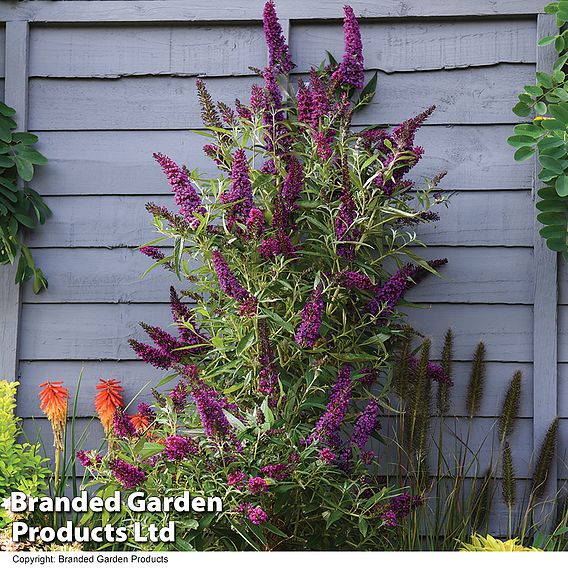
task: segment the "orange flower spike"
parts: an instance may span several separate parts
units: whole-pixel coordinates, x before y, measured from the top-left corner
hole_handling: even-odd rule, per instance
[[[129,417],[138,432],[141,432],[147,429],[149,425],[149,421],[148,417],[140,414],[141,413],[137,413]]]
[[[123,398],[121,394],[124,390],[117,379],[101,379],[96,387],[98,391],[95,400],[95,408],[105,432],[109,432],[112,427],[114,414],[117,408],[123,408]]]
[[[54,435],[54,446],[59,450],[63,450],[63,435],[67,412],[68,389],[62,386],[63,381],[46,381],[40,385],[40,390],[39,394],[41,410],[45,413],[52,426]]]

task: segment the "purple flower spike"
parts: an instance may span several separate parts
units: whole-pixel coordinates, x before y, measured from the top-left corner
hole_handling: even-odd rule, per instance
[[[196,408],[201,420],[206,436],[218,442],[225,442],[229,443],[234,451],[238,452],[242,452],[242,446],[235,434],[223,411],[223,407],[219,401],[221,395],[203,383],[199,381],[191,392]]]
[[[319,330],[322,320],[324,306],[321,287],[317,287],[312,293],[308,301],[305,305],[302,314],[302,321],[295,334],[295,341],[301,346],[305,348],[312,348],[319,337]]]
[[[349,85],[358,88],[362,88],[364,84],[364,60],[362,50],[362,43],[360,30],[358,21],[355,17],[353,10],[350,6],[344,6],[344,37],[345,47],[343,59],[338,68],[334,74],[334,78],[344,85]]]
[[[269,50],[269,65],[278,68],[280,72],[287,74],[293,69],[294,65],[290,59],[289,48],[287,44],[280,24],[276,12],[273,0],[269,0],[264,6],[263,15],[264,30],[266,42]]]
[[[324,413],[316,424],[313,432],[308,441],[320,441],[336,445],[339,438],[339,432],[346,414],[351,398],[351,393],[353,386],[353,382],[351,378],[351,370],[349,366],[345,365],[339,370],[337,381],[330,394],[329,402]]]
[[[164,455],[168,461],[180,461],[198,453],[198,448],[196,442],[190,438],[176,435],[166,437],[165,444]]]
[[[236,277],[234,276],[221,252],[217,251],[213,251],[213,265],[221,288],[225,294],[238,301],[243,302],[251,297],[251,294],[241,286]]]
[[[140,342],[130,338],[129,343],[131,347],[143,361],[157,368],[165,370],[169,369],[174,362],[170,356],[161,350]]]
[[[169,395],[173,403],[174,409],[177,413],[181,413],[184,409],[187,401],[188,395],[188,390],[187,385],[181,381],[170,391]]]
[[[252,192],[252,185],[249,176],[249,167],[244,149],[239,149],[234,152],[231,173],[231,177],[232,181],[229,190],[220,195],[220,199],[223,204],[232,204],[228,214],[228,228],[232,231],[236,223],[245,224],[249,216],[251,210],[254,206]]]
[[[259,525],[263,523],[268,521],[268,515],[261,507],[257,506],[255,507],[251,507],[248,513],[248,517],[251,522],[256,525]]]
[[[159,249],[155,247],[150,246],[140,247],[139,251],[146,256],[147,256],[157,262],[162,260],[165,258],[165,254]]]
[[[194,213],[201,215],[205,215],[205,208],[202,206],[200,197],[196,190],[190,182],[186,172],[181,168],[167,156],[159,153],[154,153],[153,156],[162,168],[174,193],[174,202],[179,206],[181,215],[189,222],[192,228],[196,228],[201,223],[198,219],[194,217]]]
[[[137,435],[136,429],[130,418],[124,413],[122,409],[117,408],[114,414],[113,421],[113,430],[116,437],[121,438],[131,438]]]
[[[369,401],[365,409],[357,419],[351,439],[351,443],[359,448],[363,452],[370,436],[377,426],[378,422],[378,416],[380,411],[380,407],[377,401],[373,399]]]
[[[138,486],[145,481],[146,475],[144,471],[138,467],[128,463],[121,459],[117,458],[109,462],[109,466],[117,480],[122,484],[125,489],[131,489]]]
[[[254,495],[258,495],[264,493],[268,490],[268,486],[266,481],[260,477],[251,477],[248,481],[247,487],[248,491]]]

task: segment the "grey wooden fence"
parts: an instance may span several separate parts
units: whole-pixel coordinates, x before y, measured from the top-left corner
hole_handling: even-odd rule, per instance
[[[188,130],[201,128],[193,77],[204,76],[214,97],[230,102],[237,96],[245,101],[252,78],[248,66],[262,67],[266,61],[260,17],[263,2],[259,0],[41,2],[1,3],[0,21],[5,22],[5,57],[0,55],[0,71],[5,71],[5,101],[17,109],[20,124],[38,134],[50,163],[39,172],[33,186],[45,196],[55,216],[28,239],[49,280],[49,290],[35,297],[27,285],[20,291],[10,284],[11,270],[0,269],[0,373],[21,378],[19,410],[25,418],[40,417],[36,392],[44,379],[62,379],[73,389],[81,368],[86,369],[78,409],[83,418],[92,415],[95,380],[100,376],[121,378],[129,395],[160,376],[134,358],[126,339],[140,335],[135,324],[140,320],[168,325],[167,276],[154,271],[145,281],[138,278],[148,264],[134,248],[153,237],[143,205],[149,200],[171,202],[167,186],[150,152],[161,151],[190,166],[212,172],[212,164],[200,154],[201,138]],[[561,416],[558,483],[568,478],[564,452],[568,436],[568,313],[567,265],[558,262],[534,233],[534,163],[515,163],[506,140],[518,118],[510,111],[522,86],[532,83],[536,66],[545,70],[553,57],[545,48],[537,53],[536,38],[548,34],[554,21],[541,13],[546,1],[354,0],[351,4],[361,19],[367,69],[380,72],[376,101],[356,119],[359,124],[400,122],[434,103],[439,108],[419,134],[419,141],[427,150],[418,174],[431,177],[443,168],[449,171],[443,186],[455,192],[450,208],[441,212],[443,220],[422,232],[433,257],[448,256],[447,280],[428,280],[413,292],[411,299],[425,303],[427,309],[412,311],[411,318],[439,346],[447,326],[455,328],[457,366],[455,396],[457,414],[463,415],[468,364],[477,341],[486,341],[489,362],[486,394],[475,434],[480,440],[491,428],[510,377],[518,367],[524,374],[524,396],[514,444],[519,477],[528,478],[532,456],[553,417]],[[325,49],[342,54],[341,0],[279,0],[278,7],[300,73],[319,62]]]

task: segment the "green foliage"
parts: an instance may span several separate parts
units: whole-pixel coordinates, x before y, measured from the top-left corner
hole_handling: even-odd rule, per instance
[[[485,351],[485,346],[483,342],[479,342],[473,357],[472,367],[467,392],[466,407],[467,414],[471,420],[479,411],[484,390],[486,370]]]
[[[539,46],[554,44],[558,57],[550,73],[536,72],[536,84],[526,86],[513,110],[518,116],[526,117],[538,115],[530,122],[517,125],[514,130],[515,134],[508,139],[509,144],[516,148],[515,157],[516,161],[525,161],[537,153],[540,166],[538,176],[544,187],[538,191],[537,209],[541,212],[536,216],[542,226],[540,233],[551,250],[561,252],[564,258],[568,260],[568,169],[567,147],[568,117],[568,80],[565,73],[565,66],[568,60],[568,30],[563,29],[568,21],[568,2],[562,0],[549,4],[546,8],[547,13],[556,14],[559,31],[557,35],[545,37],[539,40]]]
[[[543,536],[542,543],[535,540],[552,519],[538,515],[539,502],[554,455],[556,429],[554,425],[546,436],[540,455],[533,467],[535,482],[532,489],[520,492],[514,470],[514,449],[507,440],[514,430],[521,399],[521,372],[515,372],[505,395],[500,417],[488,428],[481,430],[475,426],[485,393],[480,378],[485,376],[485,349],[480,342],[471,358],[470,390],[476,394],[465,399],[461,413],[436,412],[426,392],[421,413],[429,418],[421,428],[427,435],[418,453],[416,439],[407,432],[416,428],[416,408],[418,397],[425,392],[422,375],[426,367],[429,382],[438,381],[438,389],[442,370],[450,379],[454,379],[451,357],[453,350],[453,334],[448,330],[440,353],[435,357],[442,364],[428,363],[425,356],[430,350],[430,339],[425,340],[422,346],[412,349],[409,333],[400,345],[396,366],[393,370],[397,399],[390,400],[394,411],[385,430],[394,434],[385,435],[386,454],[395,465],[387,480],[396,479],[422,498],[423,505],[414,511],[405,524],[397,529],[397,536],[388,538],[394,550],[456,550],[457,543],[468,541],[472,533],[489,530],[489,521],[500,498],[508,508],[508,536],[517,536],[522,544],[529,543],[544,548],[544,544],[558,549],[567,544],[560,538],[567,523],[566,513],[555,523],[557,536]],[[448,384],[446,405],[450,405],[453,387]]]
[[[46,480],[50,474],[50,470],[43,466],[46,461],[39,453],[39,446],[28,443],[21,444],[16,441],[21,432],[19,420],[15,415],[17,387],[19,383],[2,380],[0,384],[0,496],[4,497],[13,491],[22,491],[29,495],[36,496],[41,494],[47,487]],[[0,515],[0,526],[4,526],[9,522],[5,511],[2,507]]]
[[[48,286],[41,270],[36,267],[31,253],[22,241],[21,234],[23,230],[32,230],[44,222],[51,212],[37,192],[26,185],[32,180],[34,173],[34,166],[47,164],[47,159],[32,146],[39,140],[35,135],[23,132],[17,132],[17,125],[13,118],[15,110],[0,102],[0,265],[18,262],[16,274],[16,283],[21,283],[33,278],[33,288],[35,293]]]
[[[320,456],[316,447],[299,443],[311,433],[308,425],[300,425],[294,429],[284,428],[266,404],[237,417],[232,414],[226,414],[237,429],[245,449],[228,460],[219,451],[219,446],[202,436],[199,418],[191,405],[177,415],[169,397],[158,396],[153,408],[157,415],[140,436],[128,439],[111,438],[111,451],[98,462],[90,452],[93,479],[90,483],[100,496],[110,495],[116,490],[124,491],[109,466],[111,460],[118,456],[145,469],[148,475],[141,488],[149,497],[179,496],[185,489],[193,496],[221,497],[224,511],[213,513],[142,512],[135,513],[124,507],[120,513],[104,516],[88,514],[81,519],[81,524],[97,526],[102,522],[125,527],[132,533],[133,522],[140,522],[144,528],[153,523],[163,527],[170,521],[176,522],[176,542],[159,544],[127,542],[125,548],[139,548],[147,550],[349,550],[377,550],[384,547],[387,530],[381,516],[394,492],[384,485],[379,486],[360,460],[349,477],[336,465],[327,463]],[[199,450],[188,459],[173,461],[167,458],[164,452],[167,436],[190,433],[199,444]],[[256,526],[243,513],[243,507],[250,505],[270,512],[268,521]],[[267,490],[256,495],[247,488],[247,478],[256,476],[267,479]],[[283,479],[270,478],[261,468],[271,464],[283,464],[287,471]],[[228,484],[229,475],[239,471],[246,472],[244,483]]]

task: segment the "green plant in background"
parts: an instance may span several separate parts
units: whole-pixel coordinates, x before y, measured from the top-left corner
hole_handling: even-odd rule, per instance
[[[540,230],[540,234],[546,241],[548,248],[554,251],[561,252],[565,260],[568,260],[568,98],[568,80],[565,73],[565,68],[568,61],[568,31],[563,29],[568,20],[568,0],[561,0],[545,6],[545,12],[556,15],[559,31],[557,35],[540,38],[538,46],[554,45],[558,54],[551,73],[547,73],[540,71],[536,73],[536,84],[526,86],[513,110],[520,117],[536,116],[532,121],[515,126],[513,135],[507,141],[516,148],[515,157],[517,161],[527,160],[537,153],[539,166],[538,178],[544,186],[538,191],[539,199],[536,206],[540,212],[536,217],[543,226]]]
[[[416,247],[426,247],[416,236],[415,226],[439,219],[433,208],[445,200],[435,188],[442,176],[420,183],[405,178],[422,156],[423,149],[415,145],[416,131],[433,111],[433,106],[392,129],[378,126],[362,130],[352,127],[352,115],[372,101],[377,77],[364,78],[361,30],[350,6],[344,8],[345,53],[340,64],[332,58],[295,85],[289,52],[271,0],[265,5],[264,24],[271,62],[251,88],[250,104],[214,102],[202,81],[196,83],[208,140],[203,150],[221,170],[215,179],[204,179],[161,154],[154,155],[173,189],[176,212],[154,203],[147,204],[160,237],[140,250],[160,266],[177,274],[187,287],[181,295],[171,288],[171,310],[177,335],[153,325],[141,324],[153,344],[129,341],[141,360],[172,373],[163,381],[179,378],[169,397],[174,402],[186,395],[172,419],[170,399],[156,404],[157,428],[155,443],[124,426],[122,418],[109,429],[110,454],[99,459],[82,456],[100,485],[143,489],[159,495],[187,488],[210,496],[213,491],[224,496],[228,511],[181,532],[179,545],[208,549],[378,549],[392,526],[401,524],[419,501],[401,486],[387,487],[381,479],[381,457],[369,440],[378,437],[379,415],[387,406],[391,357],[403,331],[405,315],[400,309],[406,291],[445,263],[446,259],[426,261],[416,254]],[[427,418],[417,404],[412,439],[418,451],[425,445],[422,426]],[[181,448],[182,457],[176,461],[174,448]],[[172,250],[155,247],[171,243]]]
[[[471,534],[478,532],[489,533],[491,516],[500,498],[508,510],[507,527],[499,528],[510,537],[518,536],[519,542],[560,549],[566,545],[565,535],[566,515],[553,524],[556,528],[551,535],[543,532],[551,519],[539,516],[537,508],[543,497],[556,446],[557,420],[553,421],[532,467],[532,484],[526,491],[520,492],[515,472],[514,451],[511,440],[521,401],[522,375],[520,371],[515,372],[504,395],[498,417],[479,441],[476,437],[475,421],[481,410],[487,384],[486,354],[484,345],[481,341],[474,350],[465,401],[464,417],[451,413],[451,403],[453,336],[451,329],[446,334],[439,364],[429,361],[431,342],[427,337],[417,349],[411,346],[416,333],[410,329],[400,347],[393,373],[393,385],[397,398],[390,401],[394,411],[389,415],[383,438],[387,446],[382,465],[388,468],[387,479],[407,487],[422,499],[423,506],[415,509],[391,541],[392,549],[415,550],[456,550],[457,543],[468,541]],[[431,394],[435,385],[437,390],[436,397]]]
[[[17,437],[21,434],[20,421],[15,415],[17,387],[19,383],[2,380],[0,384],[0,499],[7,498],[12,491],[22,491],[29,495],[37,496],[43,493],[47,487],[47,481],[51,472],[45,467],[46,459],[41,457],[38,444],[22,443],[17,443]],[[0,527],[7,526],[9,519],[4,508],[0,508]]]
[[[47,282],[41,270],[35,264],[31,253],[22,240],[22,231],[33,229],[44,223],[51,212],[39,194],[26,184],[33,179],[35,165],[44,165],[48,160],[32,146],[39,140],[34,134],[16,131],[17,124],[12,117],[17,111],[0,102],[0,265],[18,263],[15,280],[18,284],[33,278],[33,289],[36,294],[43,288],[47,288]]]

